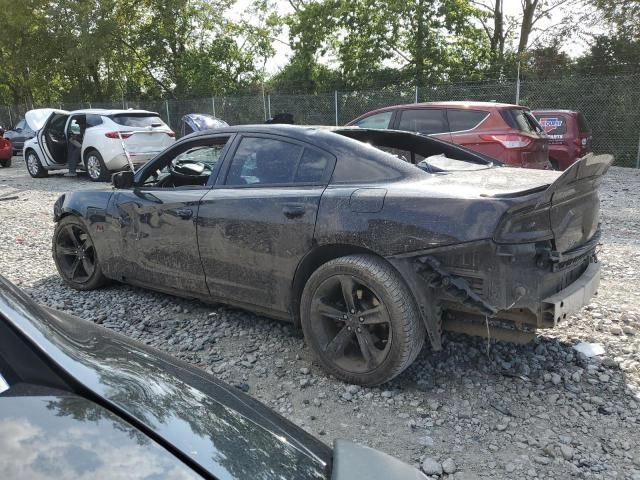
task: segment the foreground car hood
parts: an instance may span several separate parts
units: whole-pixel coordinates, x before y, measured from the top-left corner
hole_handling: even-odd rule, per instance
[[[40,480],[52,479],[63,480],[94,478],[103,480],[163,478],[181,480],[202,478],[160,446],[113,413],[86,399],[70,393],[19,384],[12,388],[12,396],[0,396],[0,478]]]
[[[147,435],[175,453],[195,468],[221,479],[266,478],[326,479],[332,454],[329,448],[260,403],[195,368],[105,329],[68,315],[46,311],[34,303],[21,292],[0,277],[0,310],[17,330],[58,366],[66,380],[79,391],[86,391],[87,395],[139,428]]]

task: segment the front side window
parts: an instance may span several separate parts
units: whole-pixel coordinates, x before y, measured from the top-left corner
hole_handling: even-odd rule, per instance
[[[393,112],[392,111],[388,111],[371,115],[360,120],[353,125],[363,128],[380,129],[388,129],[389,127]]]
[[[234,155],[226,180],[226,185],[254,185],[289,184],[293,183],[298,165],[304,148],[295,144],[275,139],[258,137],[243,137]]]
[[[202,186],[206,185],[211,175],[215,170],[221,158],[228,139],[224,138],[211,143],[187,146],[166,157],[160,158],[157,164],[147,172],[141,183],[145,186],[160,188],[172,188],[190,186]]]
[[[425,134],[434,134],[443,133],[448,131],[442,111],[437,109],[412,109],[402,111],[398,128],[400,130]]]

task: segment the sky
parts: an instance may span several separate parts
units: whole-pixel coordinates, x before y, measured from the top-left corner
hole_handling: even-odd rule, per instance
[[[287,63],[292,51],[286,45],[281,42],[274,42],[274,47],[276,50],[276,54],[268,60],[265,66],[266,72],[270,74],[276,73]],[[573,57],[581,55],[588,47],[587,42],[583,39],[578,38],[575,36],[563,44],[562,51]],[[569,13],[567,7],[558,7],[556,10],[552,11],[549,19],[543,19],[536,25],[542,29],[548,28],[558,22]],[[521,14],[521,4],[520,0],[504,0],[504,10],[506,16],[516,16]],[[277,10],[280,15],[285,15],[292,12],[292,7],[287,0],[275,0]],[[237,0],[236,5],[234,6],[232,15],[239,16],[246,10],[247,6],[251,4],[252,0]],[[288,42],[288,34],[286,29],[278,36],[284,43]],[[490,4],[490,0],[486,1]]]

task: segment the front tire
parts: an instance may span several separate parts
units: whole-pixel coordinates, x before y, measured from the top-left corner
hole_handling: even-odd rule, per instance
[[[72,216],[66,216],[56,225],[52,242],[52,253],[58,272],[67,285],[78,290],[92,290],[100,287],[105,284],[107,280],[102,273],[96,248],[87,228],[81,220]]]
[[[5,160],[0,160],[0,166],[2,166],[4,168],[8,168],[11,166],[12,162],[12,160],[10,159],[3,159]]]
[[[109,171],[106,167],[103,160],[101,154],[96,150],[90,150],[85,156],[85,165],[87,173],[90,179],[95,182],[107,181],[109,178]]]
[[[34,150],[29,150],[26,154],[25,162],[29,173],[33,178],[42,178],[48,176],[48,171],[43,167],[41,162]]]
[[[359,254],[335,259],[324,264],[312,274],[304,289],[301,302],[301,320],[305,338],[321,365],[336,377],[346,382],[368,386],[378,385],[394,378],[407,368],[415,359],[423,347],[425,336],[425,329],[414,300],[403,279],[395,269],[384,260],[373,255]]]

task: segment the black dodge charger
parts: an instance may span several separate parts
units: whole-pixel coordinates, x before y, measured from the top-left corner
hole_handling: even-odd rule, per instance
[[[69,285],[80,290],[95,289],[112,279],[206,302],[223,302],[302,325],[307,342],[323,366],[334,375],[353,384],[374,385],[390,380],[412,364],[427,337],[432,350],[440,350],[442,330],[451,330],[515,341],[527,340],[537,328],[551,328],[587,303],[599,284],[599,270],[595,250],[600,238],[598,185],[613,160],[610,156],[587,156],[562,173],[504,168],[499,162],[439,140],[405,132],[264,125],[222,128],[186,136],[134,173],[121,172],[113,176],[114,190],[65,193],[56,203],[53,255],[60,274]]]

